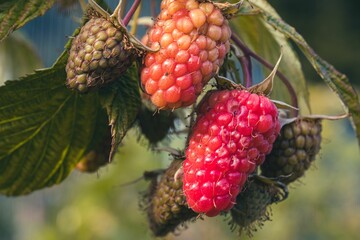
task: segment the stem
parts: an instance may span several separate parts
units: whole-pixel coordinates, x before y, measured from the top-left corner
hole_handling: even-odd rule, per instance
[[[250,81],[250,85],[249,87],[253,84],[252,79],[253,81],[252,74],[252,64],[250,55],[246,54],[245,53],[245,57],[247,60],[248,64],[248,68],[249,74],[248,72]]]
[[[232,34],[231,38],[239,48],[243,51],[245,55],[248,55],[252,57],[266,67],[271,70],[275,67],[250,49],[241,41],[239,37],[234,34]],[[277,71],[276,74],[284,84],[286,86],[291,97],[291,105],[295,107],[296,108],[298,108],[298,101],[295,89],[294,89],[289,80],[286,76],[279,71]],[[298,114],[298,110],[293,109],[292,112],[296,117]]]
[[[157,15],[156,12],[156,0],[151,0],[151,14],[154,19],[155,19]]]
[[[123,17],[126,9],[126,5],[127,1],[126,0],[122,0],[122,4],[120,12],[120,16]]]
[[[195,114],[196,104],[195,102],[192,106],[192,109],[190,115],[189,126],[188,130],[189,128],[188,134],[186,139],[185,148],[186,149],[188,148],[190,140],[191,132],[192,129],[194,124],[195,124]]]
[[[87,5],[84,0],[79,0],[79,3],[83,12],[85,12],[87,7]]]
[[[136,10],[133,17],[133,24],[132,24],[130,33],[133,35],[135,35],[137,31],[138,22],[137,24],[140,15],[141,9],[141,3],[138,8]]]
[[[239,58],[239,60],[241,64],[242,69],[244,78],[244,83],[246,88],[248,88],[252,86],[251,66],[251,61],[249,61],[249,57],[243,56]]]
[[[180,151],[171,147],[165,146],[161,147],[155,147],[154,150],[162,152],[166,152],[171,154],[172,155],[176,156],[180,156],[183,154]]]
[[[126,15],[123,20],[124,25],[127,26],[130,20],[138,7],[141,2],[141,0],[134,0],[133,4],[130,9]]]

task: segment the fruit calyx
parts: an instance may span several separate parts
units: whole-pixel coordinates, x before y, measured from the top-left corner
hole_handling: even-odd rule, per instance
[[[239,89],[241,90],[246,89],[248,92],[262,95],[267,96],[272,92],[274,79],[283,55],[282,51],[277,62],[270,74],[261,82],[248,88],[247,88],[241,84],[234,83],[233,81],[224,77],[217,75],[215,75],[215,77],[217,84],[218,89]]]
[[[104,18],[112,23],[121,31],[126,35],[131,44],[128,49],[134,49],[140,57],[141,56],[147,52],[155,52],[159,50],[157,49],[152,49],[148,47],[145,45],[133,35],[129,33],[126,27],[123,23],[120,17],[121,7],[121,5],[122,1],[119,1],[119,4],[111,15],[94,1],[95,0],[89,0],[89,3],[92,8],[93,9]]]

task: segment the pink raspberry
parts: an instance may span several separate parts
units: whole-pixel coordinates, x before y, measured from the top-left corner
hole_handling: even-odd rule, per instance
[[[148,33],[148,44],[151,48],[155,49],[160,46],[160,50],[155,53],[148,53],[145,57],[144,62],[144,66],[141,72],[141,82],[147,94],[151,95],[152,102],[159,108],[165,108],[172,109],[187,106],[192,104],[196,101],[196,97],[201,93],[203,87],[222,65],[230,46],[229,40],[231,33],[228,22],[224,17],[219,9],[213,4],[209,2],[200,3],[195,0],[163,0],[161,4],[161,11],[154,25]]]
[[[249,92],[245,90],[224,90],[220,91],[212,91],[207,94],[199,105],[197,112],[198,116],[190,137],[189,145],[186,151],[186,159],[183,164],[184,173],[183,188],[188,204],[195,212],[204,213],[209,216],[214,216],[231,208],[236,201],[236,197],[242,189],[248,175],[254,171],[257,166],[263,163],[266,154],[270,153],[273,144],[280,130],[277,108],[267,97]]]

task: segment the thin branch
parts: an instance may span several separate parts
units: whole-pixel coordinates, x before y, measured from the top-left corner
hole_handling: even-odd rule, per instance
[[[239,60],[241,64],[242,69],[244,78],[244,83],[247,89],[248,88],[252,86],[251,66],[251,61],[249,61],[249,58],[245,56],[243,56],[239,58]]]
[[[83,12],[85,12],[87,8],[87,5],[84,0],[79,0],[79,3]]]
[[[135,35],[137,31],[138,21],[140,15],[141,9],[141,3],[138,8],[136,10],[133,17],[133,23],[131,27],[131,31],[130,31],[132,35]]]
[[[156,0],[151,0],[151,14],[154,19],[155,19],[157,15],[156,10]]]
[[[129,22],[139,5],[140,5],[141,1],[142,0],[134,0],[133,4],[130,9],[126,15],[123,20],[123,22],[125,26],[128,25]]]
[[[121,17],[123,17],[125,13],[127,0],[122,0],[122,4],[120,14]]]
[[[247,54],[255,59],[263,65],[269,69],[271,70],[275,67],[273,65],[254,52],[250,49],[241,41],[239,37],[234,34],[232,34],[231,38],[238,47],[243,51],[245,55]],[[291,105],[295,107],[296,108],[298,108],[298,101],[297,97],[296,92],[289,80],[286,76],[279,71],[278,70],[276,74],[284,84],[288,90],[289,93],[291,97]],[[298,110],[293,109],[292,112],[296,117],[298,114]]]

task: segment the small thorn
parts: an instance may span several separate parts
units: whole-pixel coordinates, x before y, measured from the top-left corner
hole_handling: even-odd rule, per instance
[[[184,173],[183,168],[183,166],[182,166],[175,172],[174,177],[175,182],[180,181],[181,181],[182,178]]]

